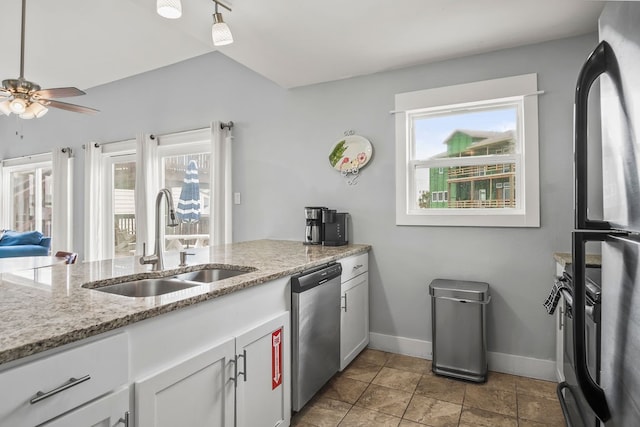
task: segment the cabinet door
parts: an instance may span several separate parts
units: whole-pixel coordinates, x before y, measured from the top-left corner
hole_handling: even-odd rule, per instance
[[[228,427],[233,426],[234,418],[233,407],[234,385],[233,378],[234,339],[232,338],[147,378],[135,383],[136,415],[136,427],[176,427],[187,426]]]
[[[128,387],[116,392],[111,393],[106,396],[85,405],[73,411],[50,422],[44,424],[40,427],[115,427],[119,425],[123,427],[127,427],[126,420],[128,416],[129,408],[129,389]]]
[[[341,333],[340,356],[341,360],[340,367],[341,372],[369,343],[369,302],[368,273],[365,273],[343,283],[342,286]]]
[[[290,370],[290,333],[289,329],[290,315],[288,311],[236,337],[236,352],[238,356],[238,376],[236,393],[237,427],[274,426],[288,426],[290,422],[291,405],[290,401],[291,395],[289,374]]]

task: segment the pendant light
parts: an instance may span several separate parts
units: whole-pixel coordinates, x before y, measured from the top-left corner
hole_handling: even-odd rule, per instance
[[[228,26],[224,21],[221,13],[218,13],[218,5],[219,5],[230,11],[232,10],[227,6],[221,3],[216,0],[212,0],[215,4],[215,13],[213,14],[212,39],[215,46],[222,46],[227,45],[233,43],[233,37],[230,30]]]
[[[182,12],[181,0],[157,0],[157,13],[164,18],[173,19],[181,18]]]

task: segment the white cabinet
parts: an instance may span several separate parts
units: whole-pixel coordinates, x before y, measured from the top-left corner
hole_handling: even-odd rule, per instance
[[[364,253],[340,260],[343,269],[341,281],[341,319],[340,372],[369,344],[369,295],[368,272],[368,254]]]
[[[290,347],[289,315],[290,302],[289,279],[285,277],[263,284],[226,295],[131,325],[127,329],[131,338],[131,354],[132,378],[135,384],[135,411],[136,427],[198,426],[254,427],[259,426],[288,426],[290,422]]]
[[[231,338],[135,383],[137,427],[205,426],[211,427],[236,426],[288,426],[290,419],[290,398],[289,381],[284,381],[285,374],[289,372],[289,346],[285,339],[289,328],[289,313],[285,312],[275,318],[253,327],[240,335]],[[236,411],[234,420],[234,398]]]
[[[234,387],[233,368],[231,361],[235,361],[235,348],[233,338],[191,357],[152,376],[135,383],[136,427],[204,426],[219,427],[233,425],[233,391]]]
[[[0,426],[15,427],[39,425],[127,384],[128,380],[128,339],[125,333],[111,336],[76,345],[64,350],[49,353],[32,361],[4,371],[0,373]],[[98,424],[101,419],[99,415],[91,425]],[[82,426],[82,424],[70,423],[66,426]],[[125,411],[121,411],[119,416],[123,416]]]
[[[64,415],[55,419],[55,420],[44,424],[40,427],[114,427],[118,426],[125,427],[132,427],[132,423],[129,422],[130,415],[129,408],[129,388],[126,387],[118,391],[111,393]]]
[[[289,426],[291,410],[290,403],[291,395],[289,375],[290,369],[290,343],[286,342],[290,335],[289,330],[290,314],[287,312],[246,332],[236,338],[236,352],[239,357],[237,362],[238,374],[236,394],[237,427],[274,426]]]

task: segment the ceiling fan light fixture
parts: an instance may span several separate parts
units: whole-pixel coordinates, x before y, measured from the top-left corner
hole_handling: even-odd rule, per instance
[[[12,100],[11,100],[9,104],[9,107],[11,111],[15,114],[21,114],[25,112],[27,108],[27,103],[24,99],[20,98],[16,98]]]
[[[12,113],[12,110],[10,108],[10,100],[6,100],[2,102],[0,102],[0,113],[2,113],[8,116]]]
[[[29,104],[24,113],[19,116],[21,118],[26,119],[39,118],[43,116],[48,112],[48,108],[37,102],[33,102]]]
[[[182,13],[182,8],[180,0],[157,0],[157,13],[161,16],[168,19],[176,19],[181,17]]]
[[[233,37],[229,27],[223,20],[221,13],[215,12],[213,16],[214,23],[212,27],[212,39],[215,46],[222,46],[227,45],[233,43]],[[217,2],[216,5],[217,8]]]

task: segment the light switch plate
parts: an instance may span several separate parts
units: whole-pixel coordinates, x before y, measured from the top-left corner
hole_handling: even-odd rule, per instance
[[[234,204],[238,205],[241,204],[241,196],[240,192],[235,192],[234,195]]]

